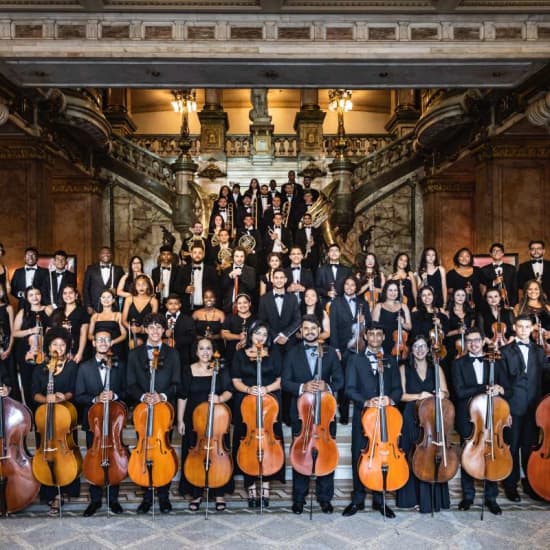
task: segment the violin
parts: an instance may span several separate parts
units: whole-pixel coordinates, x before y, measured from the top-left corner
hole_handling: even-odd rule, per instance
[[[122,434],[127,418],[127,408],[125,404],[119,401],[107,401],[93,403],[88,412],[88,422],[94,437],[93,442],[85,456],[83,464],[83,473],[87,480],[97,486],[104,486],[108,493],[110,485],[118,485],[126,478],[128,471],[128,451],[122,440]],[[112,351],[109,349],[105,362],[106,374],[103,392],[110,392],[110,380],[112,365]]]
[[[504,280],[502,275],[497,275],[497,287],[503,304],[506,309],[510,309],[510,304],[507,290],[505,285]]]
[[[30,350],[34,355],[33,359],[28,363],[39,365],[45,362],[46,358],[44,348],[44,332],[43,327],[39,313],[36,313],[35,322],[35,326],[39,329],[37,333],[29,337]]]
[[[497,321],[492,323],[491,327],[493,334],[491,341],[495,348],[498,350],[503,346],[506,345],[506,335],[507,327],[505,323],[501,321],[501,312],[500,307],[497,316]]]
[[[429,336],[432,348],[438,349],[438,354],[440,359],[444,359],[446,357],[447,353],[446,347],[443,344],[444,334],[441,328],[441,320],[434,313],[433,322],[433,327],[430,331]]]
[[[329,298],[325,306],[325,310],[327,314],[330,314],[330,309],[332,301],[332,298]],[[330,292],[335,292],[335,285],[334,281],[329,283],[330,287]]]
[[[470,281],[469,280],[466,284],[464,289],[466,294],[466,301],[471,309],[474,310],[475,308],[475,302],[473,296],[473,287]]]
[[[531,453],[528,461],[527,470],[527,478],[532,489],[545,500],[550,501],[550,395],[548,395],[538,404],[535,415],[535,420],[542,433],[542,440],[539,447]]]
[[[397,330],[394,330],[392,336],[394,345],[390,354],[396,358],[398,362],[407,358],[409,353],[407,345],[408,333],[403,328],[402,323],[401,310],[397,317],[397,321],[398,325]]]
[[[39,406],[35,414],[35,422],[36,428],[40,435],[41,446],[36,449],[32,464],[32,471],[35,478],[42,484],[48,486],[66,486],[73,482],[80,474],[82,466],[82,459],[79,448],[75,443],[72,434],[77,424],[77,411],[72,403],[65,401],[60,403],[48,402]],[[47,365],[48,373],[47,396],[53,396],[55,392],[54,385],[54,375],[61,365],[58,354],[53,352]]]
[[[457,359],[464,356],[466,354],[465,333],[466,331],[464,321],[460,321],[459,325],[460,337],[455,343],[456,355]]]
[[[167,340],[167,345],[172,348],[175,348],[175,339],[174,328],[176,323],[176,319],[174,317],[170,316],[169,315],[167,322],[167,327],[170,332],[170,335]]]
[[[375,288],[374,283],[374,275],[367,275],[368,283],[368,287],[363,296],[365,300],[369,305],[370,311],[372,312],[376,304],[380,298],[380,290]]]
[[[364,434],[368,441],[366,447],[362,450],[358,463],[358,476],[363,485],[373,491],[383,492],[384,505],[386,491],[394,491],[402,487],[407,483],[409,476],[409,468],[405,453],[399,448],[398,443],[403,422],[402,416],[397,407],[390,405],[381,405],[381,400],[385,397],[384,378],[384,359],[383,352],[377,353],[379,390],[378,405],[366,408],[362,413],[361,420]]]
[[[511,452],[509,446],[504,442],[503,431],[505,427],[510,427],[512,422],[509,405],[505,399],[493,393],[492,388],[495,382],[495,361],[500,358],[500,352],[492,346],[486,356],[490,366],[489,377],[489,392],[475,396],[471,401],[469,406],[470,420],[474,426],[473,434],[465,443],[462,456],[462,468],[475,479],[481,480],[498,481],[506,478],[511,473],[513,465]]]
[[[279,404],[274,396],[267,394],[262,397],[260,389],[262,385],[262,352],[264,347],[260,344],[256,344],[256,384],[258,391],[256,396],[252,395],[245,396],[241,404],[241,412],[243,420],[247,427],[246,436],[241,440],[237,454],[237,463],[242,471],[251,476],[258,476],[261,480],[264,475],[268,476],[276,473],[284,466],[284,450],[281,440],[276,437],[274,431],[274,426],[277,421],[279,412]]]
[[[178,461],[176,453],[169,441],[169,434],[172,427],[174,412],[172,405],[168,402],[148,403],[142,402],[135,407],[133,417],[135,429],[138,436],[136,447],[132,450],[128,464],[128,474],[134,483],[141,486],[151,488],[164,486],[171,482],[177,471]],[[155,393],[155,384],[156,374],[159,364],[160,350],[153,350],[150,366],[150,381],[149,394]]]
[[[543,329],[541,321],[539,316],[535,314],[536,322],[535,326],[532,332],[532,337],[536,343],[542,347],[545,353],[545,357],[550,357],[550,343],[547,339],[545,333],[545,329]]]
[[[354,326],[354,334],[351,340],[348,344],[348,348],[353,350],[356,354],[364,353],[366,346],[366,342],[363,336],[365,328],[365,320],[363,314],[363,304],[359,302],[357,313],[357,321]],[[358,320],[361,318],[361,321]]]
[[[440,368],[440,349],[432,345],[432,355],[434,364],[435,386],[435,393],[434,397],[417,401],[417,414],[422,436],[420,442],[416,445],[411,462],[413,471],[416,477],[422,481],[434,484],[447,482],[455,476],[459,465],[459,455],[449,438],[449,434],[452,430],[454,425],[455,411],[454,406],[450,400],[442,396],[441,391]],[[432,514],[434,507],[434,493],[432,489]]]
[[[192,413],[193,431],[197,434],[196,445],[190,448],[184,463],[184,474],[189,483],[197,487],[204,487],[208,493],[210,488],[218,488],[227,484],[231,478],[233,471],[233,463],[231,454],[224,444],[224,437],[229,431],[231,423],[231,411],[226,403],[214,403],[213,399],[216,394],[216,381],[221,367],[220,362],[220,354],[216,351],[211,365],[212,374],[209,400],[198,405]]]
[[[9,397],[0,396],[0,515],[5,516],[9,513],[20,511],[32,503],[35,499],[41,486],[32,474],[31,458],[26,451],[25,440],[32,427],[32,416],[30,410],[23,404]]]

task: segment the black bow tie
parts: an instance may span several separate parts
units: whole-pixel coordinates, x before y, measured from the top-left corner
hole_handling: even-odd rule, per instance
[[[148,351],[151,350],[159,350],[160,348],[160,346],[154,346],[148,345],[146,346]]]
[[[348,302],[355,302],[356,300],[356,298],[354,297],[350,298],[347,298]]]
[[[101,269],[107,268],[108,269],[112,268],[110,264],[101,263],[100,265]]]
[[[192,267],[193,271],[197,270],[201,270],[201,266],[199,264],[198,266],[194,266]]]
[[[502,264],[501,263],[495,264],[497,263],[493,264],[493,267],[496,269],[502,268]]]
[[[67,272],[65,271],[56,271],[56,275],[58,276],[62,276]]]
[[[166,316],[167,319],[177,319],[177,314],[171,314],[167,313]]]
[[[531,260],[531,264],[542,264],[543,262],[543,260],[541,259],[534,259],[536,260]]]
[[[520,346],[526,347],[529,348],[529,344],[527,343],[522,342],[520,341],[516,341],[517,345]]]
[[[281,229],[281,226],[274,226],[274,229]]]
[[[282,294],[274,294],[274,297],[277,299],[283,299],[284,297],[284,295]]]
[[[331,263],[330,266],[334,268],[337,268],[339,265],[339,263]]]
[[[300,271],[301,268],[299,267],[294,267],[293,266],[292,271]]]
[[[219,209],[220,214],[221,213],[225,213],[226,211],[226,210],[224,207],[223,209]]]
[[[366,357],[371,357],[376,358],[376,353],[375,353],[371,351],[367,350],[366,355],[368,356]]]
[[[34,267],[26,267],[25,270],[28,271],[34,271],[38,268]]]
[[[318,346],[316,345],[305,344],[304,347],[307,350],[317,350]]]
[[[170,271],[171,268],[169,267],[163,267],[165,266],[161,267],[161,268],[163,271],[166,270]]]

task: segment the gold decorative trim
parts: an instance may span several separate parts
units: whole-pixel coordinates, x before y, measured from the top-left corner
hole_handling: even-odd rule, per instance
[[[0,160],[12,160],[16,161],[23,160],[40,160],[45,161],[51,164],[54,162],[54,157],[50,152],[37,146],[25,144],[11,144],[13,145],[5,144],[2,139],[0,150]]]
[[[100,184],[92,182],[83,183],[81,184],[77,183],[61,182],[52,182],[51,189],[51,193],[70,194],[89,194],[102,195],[104,187]]]
[[[453,193],[451,194],[463,193],[472,194],[475,190],[475,185],[471,182],[447,181],[426,179],[421,185],[421,189],[424,194],[439,193]]]
[[[550,158],[550,146],[546,145],[542,145],[538,146],[534,145],[518,145],[510,144],[496,145],[486,144],[477,153],[477,158],[478,162],[491,159],[519,159],[523,158],[532,159],[546,159]]]

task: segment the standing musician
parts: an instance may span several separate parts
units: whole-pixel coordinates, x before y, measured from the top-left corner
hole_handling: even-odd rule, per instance
[[[103,403],[107,401],[120,400],[124,395],[126,380],[126,374],[124,366],[120,364],[114,365],[110,373],[110,391],[104,391],[107,374],[107,353],[111,348],[112,337],[110,332],[103,330],[96,330],[92,344],[95,350],[95,356],[82,364],[78,371],[76,379],[75,401],[82,406],[82,427],[86,432],[86,445],[89,450],[93,443],[94,435],[88,421],[88,413],[91,406],[96,403]],[[90,484],[90,503],[83,514],[85,518],[91,516],[102,506],[102,499],[103,487]],[[119,485],[109,485],[109,499],[108,506],[114,514],[121,514],[123,510],[118,500]]]
[[[472,398],[478,395],[491,392],[495,395],[504,395],[504,388],[501,384],[501,380],[504,380],[504,371],[499,361],[495,365],[495,383],[493,387],[488,386],[490,366],[488,362],[484,361],[483,346],[483,336],[480,329],[475,326],[466,331],[465,341],[468,354],[454,361],[451,371],[455,396],[456,418],[456,427],[459,433],[462,445],[472,432],[472,424],[470,420],[469,404]],[[475,481],[461,465],[461,473],[462,499],[458,506],[459,510],[468,511],[472,505],[475,497]],[[485,480],[484,485],[485,492],[484,496],[485,504],[491,513],[495,515],[500,515],[502,511],[496,500],[498,493],[498,487],[497,482]]]
[[[299,397],[305,392],[329,392],[334,395],[344,386],[344,375],[339,361],[333,348],[329,346],[323,346],[324,352],[322,359],[321,380],[315,380],[317,365],[319,359],[318,350],[320,346],[319,335],[321,328],[318,319],[312,315],[306,315],[302,318],[301,331],[303,343],[292,348],[285,357],[282,378],[283,390],[292,395],[290,412],[293,437],[297,436],[303,427],[298,416],[297,402]],[[333,513],[333,507],[331,503],[334,493],[334,472],[325,476],[316,476],[316,497],[324,513]],[[296,514],[302,514],[309,488],[310,477],[301,474],[293,469],[293,500],[292,511]],[[330,428],[331,436],[336,437],[336,423],[332,422]]]
[[[175,264],[173,251],[171,246],[167,245],[163,245],[160,249],[159,261],[159,265],[152,270],[152,280],[156,298],[161,305],[170,293],[178,292],[177,284],[179,273],[179,266]]]
[[[358,294],[362,295],[368,291],[372,293],[368,300],[371,310],[378,300],[376,296],[380,296],[381,292],[386,280],[384,274],[381,270],[376,256],[373,252],[368,252],[365,257],[365,268],[364,272],[357,271],[356,276],[358,283]]]
[[[166,324],[166,320],[163,315],[156,313],[149,315],[144,319],[143,324],[147,338],[146,344],[141,345],[130,352],[128,356],[127,373],[127,394],[135,402],[141,402],[153,405],[160,402],[168,402],[175,406],[177,388],[181,381],[181,367],[177,351],[163,344],[162,339]],[[169,491],[170,483],[158,488],[159,505],[161,513],[169,513],[172,508],[169,498]],[[154,349],[159,350],[159,366],[155,378],[155,389],[154,393],[149,393],[151,373],[150,367]],[[153,494],[149,487],[146,492],[141,503],[137,509],[137,514],[145,514],[150,510],[153,500]]]
[[[282,209],[281,205],[282,201],[280,196],[277,191],[277,195],[272,197],[270,206],[265,210],[264,210],[260,226],[260,228],[264,233],[267,232],[268,228],[273,226],[274,222],[274,216],[277,214],[282,214]],[[281,219],[282,222],[282,216]],[[267,241],[266,244],[267,247]]]
[[[275,213],[273,217],[273,225],[267,227],[267,230],[263,240],[264,244],[264,251],[266,255],[272,253],[278,253],[283,259],[286,266],[288,252],[292,244],[292,234],[290,230],[283,225],[283,218],[281,213]]]
[[[483,294],[490,289],[495,289],[503,295],[507,295],[507,307],[513,307],[517,302],[518,296],[517,289],[516,270],[514,266],[503,261],[505,252],[503,243],[493,243],[489,251],[492,262],[481,268],[482,285],[481,290]]]
[[[223,305],[222,309],[226,314],[232,311],[236,298],[240,293],[244,293],[250,296],[254,296],[256,292],[256,273],[255,269],[245,264],[246,254],[244,248],[235,248],[233,251],[233,260],[232,265],[223,270],[221,277],[221,282],[223,298]]]
[[[306,212],[302,218],[302,227],[296,230],[295,235],[294,244],[301,248],[304,258],[303,262],[304,266],[315,273],[319,265],[322,250],[324,246],[324,240],[320,229],[313,227],[313,221],[310,213]]]
[[[327,253],[329,262],[317,269],[316,276],[316,286],[319,294],[322,298],[325,304],[343,293],[343,288],[344,280],[353,273],[350,268],[341,264],[340,263],[341,252],[338,244],[333,243],[329,245]]]
[[[232,254],[232,250],[230,246],[231,242],[230,233],[228,229],[223,228],[219,230],[218,235],[217,244],[210,247],[208,256],[206,262],[210,265],[215,267],[218,273],[230,265]]]
[[[299,246],[295,245],[290,250],[289,258],[291,262],[289,267],[285,269],[285,271],[287,278],[287,291],[293,293],[300,304],[303,300],[305,291],[309,288],[314,288],[314,280],[311,270],[304,266],[303,263],[304,254]]]
[[[346,393],[349,399],[353,401],[352,443],[353,487],[351,503],[344,509],[343,515],[347,517],[355,515],[359,511],[365,508],[366,489],[360,481],[358,473],[358,463],[361,452],[367,444],[362,425],[362,413],[365,407],[376,407],[380,405],[391,405],[396,404],[400,401],[402,393],[400,374],[395,359],[385,352],[383,359],[385,366],[383,373],[386,394],[380,403],[379,390],[379,375],[377,354],[381,353],[384,339],[384,331],[382,325],[373,321],[366,330],[366,338],[367,346],[364,354],[355,354],[351,356],[347,366],[346,381]],[[382,493],[373,491],[373,499],[372,508],[388,518],[392,518],[396,515],[391,508],[384,504]]]
[[[279,417],[273,427],[274,436],[282,443],[283,439],[281,420],[281,383],[282,359],[277,347],[270,345],[269,328],[266,323],[259,321],[253,323],[248,332],[244,349],[237,351],[234,358],[231,369],[232,382],[235,389],[235,398],[233,406],[233,421],[235,427],[233,437],[233,453],[236,458],[242,438],[246,436],[247,428],[243,421],[241,411],[241,404],[245,395],[272,395],[277,401],[279,405]],[[278,480],[284,483],[285,477],[284,463],[279,471],[269,476],[263,476],[260,497],[256,489],[256,482],[258,478],[244,473],[244,485],[248,493],[248,508],[260,507],[259,497],[263,500],[262,507],[269,507],[270,480]],[[261,363],[262,387],[257,386],[257,345],[262,345],[263,353]],[[235,457],[234,464],[238,462]],[[254,428],[249,425],[248,429]]]
[[[452,293],[457,289],[464,289],[467,294],[467,300],[473,310],[479,304],[481,296],[480,284],[482,283],[482,277],[479,268],[473,265],[473,254],[470,249],[466,247],[462,247],[454,254],[453,259],[454,269],[447,272],[446,280],[448,293]]]
[[[437,322],[443,334],[446,334],[448,327],[448,318],[445,311],[435,306],[434,302],[435,298],[435,292],[433,288],[429,286],[424,286],[419,291],[417,299],[417,308],[411,315],[412,330],[411,335],[412,339],[419,335],[429,335],[434,326],[434,322]],[[444,343],[440,342],[441,346]]]
[[[246,294],[239,293],[235,301],[236,307],[236,312],[230,314],[225,318],[221,334],[226,343],[226,364],[232,365],[234,354],[238,351],[244,349],[250,327],[256,319],[251,310],[252,302],[251,298]]]
[[[446,271],[444,267],[440,265],[439,257],[436,249],[432,247],[426,247],[421,254],[417,275],[416,273],[417,288],[420,289],[425,286],[429,286],[433,288],[434,292],[434,305],[439,308],[445,308],[447,300]]]
[[[320,192],[317,190],[311,187],[312,183],[312,178],[309,176],[304,176],[303,179],[303,190],[304,198],[307,193],[310,193],[312,197],[312,200],[315,201],[319,198]]]
[[[139,256],[135,255],[130,258],[127,271],[121,278],[117,286],[116,293],[117,297],[124,298],[131,296],[135,279],[140,275],[144,273],[144,266],[143,259]]]
[[[485,336],[485,343],[489,344],[492,342],[499,348],[505,344],[513,341],[513,315],[512,310],[504,307],[501,295],[497,288],[490,288],[486,292],[478,311],[477,325]]]
[[[183,265],[188,263],[191,250],[194,245],[200,245],[206,252],[207,244],[207,239],[203,235],[203,227],[202,223],[197,221],[193,225],[191,229],[192,234],[190,238],[182,241],[180,252],[179,252],[181,264]]]
[[[11,355],[14,344],[14,312],[13,307],[9,304],[7,294],[4,286],[0,284],[0,375],[4,382],[9,379],[11,380],[16,373],[12,370],[14,366]]]
[[[177,429],[182,437],[181,460],[181,476],[179,486],[179,493],[182,497],[189,493],[192,499],[189,503],[189,511],[198,511],[202,501],[202,496],[205,488],[193,485],[186,479],[184,471],[185,460],[188,455],[190,448],[196,445],[196,439],[204,434],[198,434],[194,431],[193,420],[193,414],[198,405],[209,401],[213,371],[211,363],[213,358],[213,344],[208,338],[201,338],[197,341],[196,352],[197,361],[185,367],[181,387],[177,402]],[[214,394],[214,403],[226,403],[232,398],[232,390],[229,367],[221,368],[216,380],[216,386]],[[233,476],[224,487],[210,489],[210,493],[216,498],[216,511],[225,511],[226,506],[224,494],[233,492]],[[226,447],[228,447],[229,440],[228,436],[224,438]]]
[[[514,321],[515,341],[502,348],[502,364],[508,380],[508,400],[512,417],[510,450],[513,458],[513,470],[509,477],[505,479],[503,483],[506,497],[513,502],[520,502],[520,497],[516,487],[520,476],[520,450],[522,471],[527,473],[527,465],[529,457],[538,440],[538,430],[535,420],[535,414],[536,408],[541,398],[541,390],[544,371],[549,369],[543,349],[531,341],[530,337],[534,327],[532,320],[528,315],[520,315]],[[538,498],[529,485],[527,478],[522,478],[521,482],[525,491],[529,496]]]
[[[24,253],[24,267],[17,268],[13,274],[11,282],[11,295],[18,300],[19,310],[23,307],[25,296],[25,292],[28,287],[32,286],[39,289],[43,294],[44,304],[48,303],[47,285],[48,275],[48,270],[42,268],[37,265],[38,255],[38,250],[33,247],[27,247]]]
[[[70,285],[74,288],[76,288],[76,274],[67,269],[67,253],[61,249],[53,253],[55,270],[48,272],[48,280],[45,289],[47,291],[48,303],[55,307],[60,306],[62,302],[62,293],[66,285]]]
[[[180,363],[183,369],[185,365],[189,365],[191,361],[192,353],[196,340],[195,325],[193,319],[188,315],[181,312],[181,299],[178,294],[170,294],[165,302],[167,328],[165,332],[165,336],[166,342],[170,347],[174,347],[178,352],[180,357]]]
[[[539,281],[547,298],[550,298],[550,261],[544,259],[545,249],[545,243],[541,240],[531,240],[528,245],[529,249],[529,261],[520,264],[518,268],[517,277],[517,287],[522,290],[528,281],[533,279]]]
[[[407,253],[402,252],[397,254],[393,263],[393,273],[388,277],[388,281],[392,280],[398,282],[399,286],[402,290],[403,300],[411,311],[413,309],[416,303],[417,293],[417,288],[416,279],[411,269],[410,258]]]
[[[246,264],[257,270],[263,260],[263,249],[262,238],[259,230],[255,227],[252,215],[244,215],[243,227],[237,230],[236,245],[237,247],[244,248],[247,254],[246,260]]]

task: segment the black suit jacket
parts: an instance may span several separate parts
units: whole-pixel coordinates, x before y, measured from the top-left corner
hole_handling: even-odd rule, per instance
[[[159,363],[159,367],[155,375],[155,391],[158,393],[164,393],[167,397],[168,401],[175,405],[176,397],[181,381],[181,370],[179,354],[176,350],[165,345],[162,345],[160,350]],[[150,386],[150,370],[146,345],[144,344],[132,350],[128,353],[127,374],[127,394],[133,402],[139,402],[143,394],[149,392]]]
[[[371,316],[368,304],[362,297],[356,297],[356,312],[354,316],[347,301],[344,296],[339,296],[332,301],[330,309],[330,331],[331,345],[343,353],[346,351],[349,342],[353,335],[352,327],[357,321],[357,314],[359,313],[360,305],[362,305],[362,309],[365,320],[365,327],[371,322]]]
[[[172,266],[170,275],[169,288],[169,293],[178,293],[179,295],[179,290],[177,286],[179,276],[180,266]],[[162,303],[161,293],[156,292],[157,289],[161,280],[161,267],[157,265],[152,271],[152,279],[157,299]]]
[[[502,274],[510,305],[513,306],[517,303],[518,296],[517,291],[517,286],[516,271],[513,265],[502,263]],[[497,276],[493,265],[492,263],[481,268],[482,281],[487,290],[492,289],[498,289],[498,286],[493,286],[493,283]]]
[[[316,275],[316,285],[319,295],[327,299],[327,294],[331,289],[331,283],[333,284],[338,295],[343,294],[343,289],[344,281],[347,277],[352,275],[352,270],[348,267],[338,263],[336,279],[334,277],[331,263],[318,267]]]
[[[322,249],[324,245],[324,241],[321,230],[317,228],[312,228],[311,233],[314,243],[308,256],[304,258],[304,265],[311,268],[312,270],[316,270],[319,264]],[[294,245],[299,246],[304,254],[306,253],[307,245],[307,237],[305,228],[301,228],[296,230],[295,234]]]
[[[109,278],[106,285],[103,281],[101,273],[100,264],[96,263],[87,267],[84,278],[83,293],[85,307],[92,307],[95,311],[98,308],[101,294],[105,289],[116,288],[120,280],[124,273],[122,267],[113,264],[112,269],[112,274]]]
[[[24,302],[26,285],[26,276],[25,267],[15,269],[11,282],[11,293],[19,302],[19,307],[21,307]],[[45,304],[49,304],[49,293],[47,284],[48,280],[48,270],[37,266],[32,284],[32,285],[40,290],[42,294],[42,302]]]
[[[186,287],[190,285],[191,281],[192,264],[191,263],[181,267],[178,271],[178,278],[175,286],[175,290],[180,296],[182,300],[182,311],[186,313],[190,313],[191,309],[190,295],[185,293]],[[217,305],[221,304],[221,300],[219,283],[219,279],[215,268],[214,267],[203,262],[202,277],[202,290],[203,294],[207,289],[214,291],[217,299]]]
[[[62,296],[63,290],[68,284],[76,288],[76,274],[70,271],[65,270],[59,282],[59,288],[58,285],[58,278],[55,271],[49,271],[46,285],[47,299],[49,304],[55,304],[59,307],[62,303]]]
[[[83,429],[89,429],[88,416],[89,410],[95,399],[104,389],[97,361],[95,357],[81,364],[79,367],[76,380],[75,399],[76,403],[82,406],[82,423]],[[124,399],[126,386],[126,370],[123,362],[117,365],[112,367],[110,375],[110,388],[117,396],[119,400]]]
[[[531,262],[527,261],[519,265],[517,276],[517,288],[522,290],[527,280],[536,279]],[[542,286],[547,298],[550,297],[550,260],[543,260]]]
[[[191,360],[193,352],[193,347],[196,341],[196,337],[195,324],[193,320],[190,316],[180,312],[174,327],[174,333],[175,347],[179,354],[182,370],[191,364]]]
[[[315,288],[314,279],[311,270],[303,266],[300,269],[298,281],[307,289],[311,288]],[[294,282],[293,267],[285,268],[285,272],[287,279],[287,287]],[[303,300],[304,296],[304,292],[300,292],[300,300]]]
[[[283,244],[287,247],[289,252],[292,245],[292,234],[290,230],[285,227],[281,227],[281,240]],[[263,239],[264,247],[264,253],[267,255],[273,251],[274,240],[271,237],[267,228]],[[273,228],[272,223],[267,227]]]
[[[233,270],[233,266],[224,269],[221,277],[222,297],[222,308],[224,312],[229,313],[232,311],[233,301],[233,293],[235,280],[229,277],[229,273]],[[239,278],[238,293],[246,293],[254,302],[254,298],[256,290],[256,273],[255,269],[247,265],[243,265],[241,274]]]
[[[260,301],[258,315],[258,319],[267,322],[270,327],[270,333],[273,339],[280,333],[287,334],[295,329],[300,323],[301,317],[298,302],[294,295],[285,292],[284,296],[282,309],[280,317],[278,312],[273,291],[272,290],[260,297]]]

